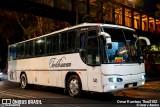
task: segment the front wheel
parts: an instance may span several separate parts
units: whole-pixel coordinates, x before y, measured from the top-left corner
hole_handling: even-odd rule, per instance
[[[28,86],[27,81],[27,77],[25,73],[23,73],[20,77],[20,84],[21,88],[26,89]]]
[[[70,76],[67,82],[67,90],[70,96],[75,97],[79,97],[81,93],[82,89],[82,87],[80,79],[77,75],[74,75]]]

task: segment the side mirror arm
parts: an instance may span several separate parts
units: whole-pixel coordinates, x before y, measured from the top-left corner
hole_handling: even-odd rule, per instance
[[[137,50],[137,45],[136,45],[138,40],[142,40],[146,41],[147,46],[150,47],[151,45],[150,40],[146,37],[141,36],[139,37],[138,37],[135,43],[135,46]]]

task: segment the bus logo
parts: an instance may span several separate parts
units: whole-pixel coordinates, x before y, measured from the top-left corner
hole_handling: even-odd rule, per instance
[[[61,67],[71,67],[71,63],[67,63],[63,62],[67,59],[66,58],[64,55],[63,57],[59,59],[55,58],[51,58],[49,61],[49,66],[50,68]]]

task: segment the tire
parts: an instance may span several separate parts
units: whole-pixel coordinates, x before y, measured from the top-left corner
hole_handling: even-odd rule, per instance
[[[20,77],[20,85],[22,89],[24,89],[28,88],[28,84],[27,77],[25,73],[23,73]]]
[[[72,97],[79,97],[80,96],[82,91],[82,87],[80,79],[77,75],[72,75],[68,78],[67,85],[67,90],[68,94]]]

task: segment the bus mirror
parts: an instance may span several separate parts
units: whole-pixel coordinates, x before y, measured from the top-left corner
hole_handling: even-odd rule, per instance
[[[104,37],[106,41],[106,45],[108,48],[112,48],[111,47],[112,42],[111,37],[108,33],[104,32],[100,32],[100,34],[99,35]]]
[[[141,46],[145,46],[146,44],[149,49],[151,46],[150,40],[146,37],[143,37],[142,36],[138,37],[138,39],[136,41],[136,45],[138,41],[139,41],[140,45]],[[136,46],[136,47],[137,47],[138,46]]]
[[[113,48],[112,47],[111,38],[106,38],[106,45],[108,48],[109,49]]]
[[[150,41],[147,37],[143,37],[141,36],[140,35],[139,40],[144,40],[146,42],[147,46],[150,46],[151,45]]]

